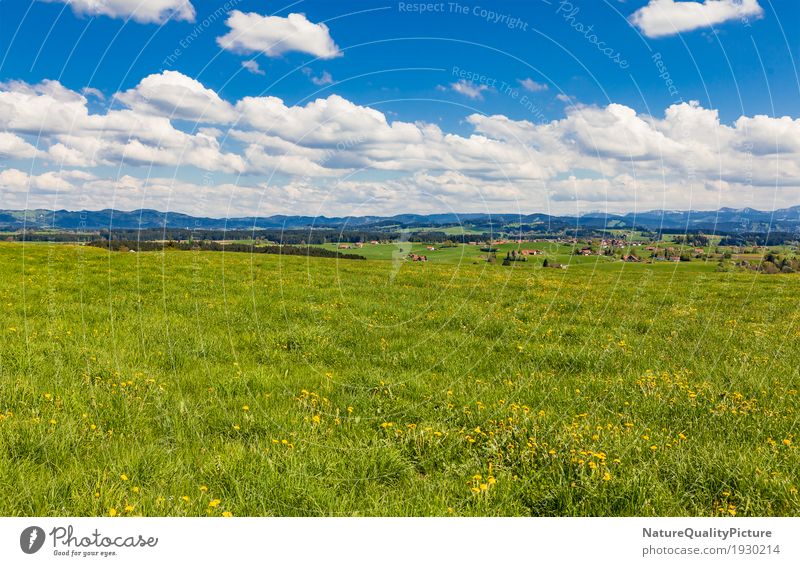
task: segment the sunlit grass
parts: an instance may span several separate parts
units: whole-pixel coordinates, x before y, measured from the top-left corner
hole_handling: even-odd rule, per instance
[[[229,253],[112,253],[84,247],[0,244],[0,466],[0,515],[795,515],[799,513],[798,399],[799,277],[714,272],[714,265],[637,265],[588,261],[564,271],[529,265],[503,267],[467,259],[446,264],[381,261],[357,262]]]

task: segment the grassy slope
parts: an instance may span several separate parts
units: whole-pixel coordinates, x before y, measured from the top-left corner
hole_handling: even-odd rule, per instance
[[[798,396],[798,277],[716,273],[703,263],[640,265],[591,261],[563,270],[542,269],[531,263],[512,268],[471,263],[354,262],[261,255],[180,252],[129,254],[66,246],[0,244],[0,491],[0,515],[91,515],[108,513],[158,515],[386,515],[632,515],[799,515]]]

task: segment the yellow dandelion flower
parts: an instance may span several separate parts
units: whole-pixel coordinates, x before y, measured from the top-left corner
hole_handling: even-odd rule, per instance
[[[134,486],[132,489],[133,492],[138,494],[140,492],[140,488],[138,486]]]
[[[190,500],[189,496],[185,495],[184,494],[181,498],[183,501],[188,503]]]
[[[242,408],[242,410],[246,412],[249,411],[249,406],[247,405],[243,405]]]
[[[120,479],[123,481],[128,481],[129,479],[127,475],[123,473],[123,474],[120,475]]]
[[[612,475],[608,472],[605,472],[602,479],[604,480],[602,481],[609,481],[612,479]]]
[[[124,511],[128,513],[132,512],[134,510],[134,506],[129,504],[125,506]]]
[[[210,507],[214,508],[218,506],[221,502],[221,500],[217,499],[213,499],[215,500],[210,501],[208,505]]]
[[[117,510],[113,507],[109,509],[109,516],[113,517],[117,516]]]
[[[233,517],[233,514],[229,511],[224,511],[222,514],[223,517]]]
[[[238,431],[240,430],[240,426],[238,424],[234,424],[233,427],[234,430]]]
[[[208,491],[208,487],[205,485],[201,485],[199,488],[201,492],[206,492]]]

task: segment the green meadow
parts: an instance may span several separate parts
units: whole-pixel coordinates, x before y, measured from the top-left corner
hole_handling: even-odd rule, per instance
[[[799,276],[716,271],[714,263],[625,264],[595,257],[570,259],[565,249],[547,249],[553,259],[571,264],[567,270],[542,268],[540,258],[507,266],[481,261],[478,247],[461,246],[429,253],[429,263],[401,261],[395,244],[351,251],[372,258],[360,261],[221,252],[111,252],[82,246],[2,243],[0,255],[0,516],[488,515],[607,516],[647,515],[736,516],[800,515],[800,459],[798,431],[800,375]]]

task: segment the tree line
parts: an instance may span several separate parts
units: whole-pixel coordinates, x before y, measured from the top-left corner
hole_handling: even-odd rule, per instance
[[[86,245],[119,252],[134,251],[141,252],[170,250],[193,251],[204,251],[258,253],[332,258],[348,260],[366,260],[366,257],[355,254],[346,254],[318,247],[290,245],[278,245],[224,244],[213,241],[200,241],[186,242],[168,241],[164,242],[129,240],[93,240]]]

